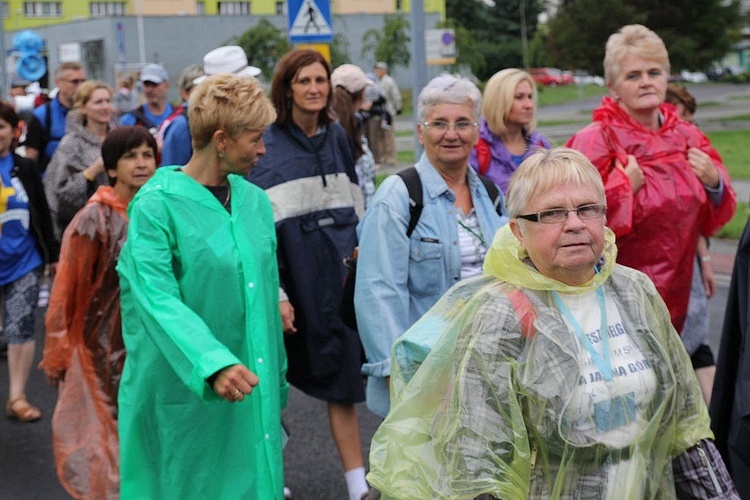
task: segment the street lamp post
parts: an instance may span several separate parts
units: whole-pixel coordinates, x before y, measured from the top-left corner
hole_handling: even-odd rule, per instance
[[[521,34],[522,54],[524,69],[529,70],[528,50],[527,31],[525,9],[525,0],[520,0],[520,22]]]
[[[418,97],[421,90],[426,84],[427,77],[425,41],[424,14],[423,0],[412,0],[411,5],[411,32],[412,66],[414,74],[414,84],[412,90],[413,112],[416,130]],[[421,144],[415,134],[414,145],[415,159],[416,161],[421,153]]]

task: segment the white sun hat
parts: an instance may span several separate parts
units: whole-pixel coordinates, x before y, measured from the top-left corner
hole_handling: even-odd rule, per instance
[[[239,76],[255,77],[261,74],[261,70],[257,67],[248,65],[247,57],[243,49],[238,46],[222,46],[211,51],[206,54],[203,59],[203,67],[205,75],[195,79],[194,84],[199,84],[209,76],[221,73],[230,73]]]

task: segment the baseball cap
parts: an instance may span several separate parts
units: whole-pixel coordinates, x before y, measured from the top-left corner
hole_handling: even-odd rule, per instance
[[[366,76],[363,70],[358,66],[351,64],[343,64],[335,69],[331,75],[331,82],[333,87],[341,86],[349,92],[353,94],[359,92],[368,86],[374,85],[374,81]]]
[[[161,64],[149,63],[144,66],[141,70],[139,80],[141,83],[146,82],[150,82],[158,84],[168,80],[168,72]]]
[[[243,49],[238,46],[222,46],[211,51],[206,54],[203,59],[203,64],[205,75],[195,79],[193,84],[199,84],[209,76],[221,73],[228,73],[244,77],[255,77],[261,74],[261,70],[257,67],[248,65],[247,57]]]
[[[379,61],[375,63],[374,68],[386,70],[388,70],[388,66],[386,62],[382,61]]]

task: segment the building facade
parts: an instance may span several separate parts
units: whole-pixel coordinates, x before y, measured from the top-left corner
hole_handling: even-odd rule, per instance
[[[17,0],[0,1],[4,31],[14,31],[31,28],[36,28],[85,19],[130,16],[200,16],[209,15],[232,16],[270,15],[286,15],[286,0],[249,0],[231,1],[209,0],[104,0],[100,1],[88,0],[31,1]],[[385,14],[410,12],[411,0],[331,0],[333,14]],[[423,0],[425,13],[438,14],[442,20],[445,16],[445,0]]]

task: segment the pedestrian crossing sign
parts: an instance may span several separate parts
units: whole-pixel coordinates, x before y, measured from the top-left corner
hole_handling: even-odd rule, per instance
[[[331,0],[288,0],[288,31],[290,43],[333,42],[333,32],[331,18]]]

